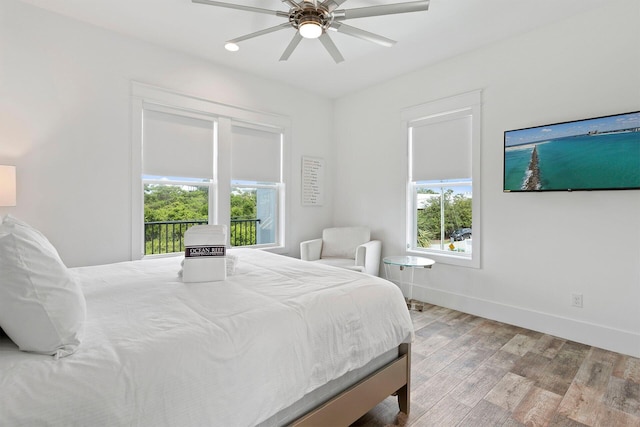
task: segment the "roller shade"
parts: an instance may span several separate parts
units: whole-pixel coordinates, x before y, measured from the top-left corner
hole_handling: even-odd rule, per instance
[[[470,114],[457,112],[442,116],[418,120],[411,124],[411,151],[412,181],[426,181],[471,178],[472,132],[472,118]]]
[[[145,109],[143,119],[143,174],[148,175],[183,177],[212,179],[214,158],[213,152],[214,132],[214,121],[205,120],[171,113]]]
[[[267,182],[281,182],[281,133],[273,132],[244,126],[234,125],[232,128],[232,159],[231,176],[232,180]]]

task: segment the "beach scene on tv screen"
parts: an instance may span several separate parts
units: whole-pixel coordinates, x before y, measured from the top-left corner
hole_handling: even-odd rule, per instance
[[[504,191],[584,190],[640,188],[640,112],[630,113],[510,131],[505,132],[504,175]]]

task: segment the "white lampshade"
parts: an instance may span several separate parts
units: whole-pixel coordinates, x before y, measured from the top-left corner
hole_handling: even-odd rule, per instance
[[[320,23],[310,20],[300,24],[299,29],[299,33],[302,37],[306,38],[311,39],[319,38],[322,34],[322,28]]]
[[[16,167],[12,166],[0,165],[0,206],[16,206]]]

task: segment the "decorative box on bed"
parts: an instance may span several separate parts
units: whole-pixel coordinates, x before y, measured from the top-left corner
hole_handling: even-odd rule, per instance
[[[107,426],[126,425],[149,426],[237,426],[297,424],[302,425],[348,425],[393,392],[398,393],[401,411],[409,412],[410,343],[413,337],[411,320],[398,287],[382,279],[332,267],[310,263],[257,250],[240,249],[228,251],[238,257],[235,273],[222,282],[183,283],[178,276],[181,258],[165,258],[68,269],[79,282],[86,299],[86,320],[83,340],[74,354],[58,359],[44,355],[21,352],[7,337],[0,339],[0,425]]]

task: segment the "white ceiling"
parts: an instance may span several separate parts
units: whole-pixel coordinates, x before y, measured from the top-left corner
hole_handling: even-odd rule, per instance
[[[216,63],[286,83],[335,98],[476,48],[580,13],[601,4],[601,0],[432,0],[428,11],[348,20],[347,24],[397,40],[395,47],[387,48],[343,34],[331,32],[331,37],[345,58],[344,62],[336,64],[317,40],[303,40],[288,61],[279,62],[279,58],[293,36],[294,29],[286,29],[242,42],[240,51],[232,53],[223,49],[224,41],[286,22],[285,18],[263,14],[193,3],[189,0],[22,0],[27,3],[121,33],[210,60]],[[227,2],[285,11],[289,8],[280,0],[222,0]],[[396,0],[348,0],[339,9],[347,9],[400,2]]]

